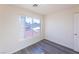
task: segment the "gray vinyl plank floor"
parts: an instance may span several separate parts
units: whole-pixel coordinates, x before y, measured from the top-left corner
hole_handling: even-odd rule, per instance
[[[35,44],[25,48],[19,51],[18,51],[15,53],[13,54],[79,54],[71,49],[65,47],[57,44],[49,41],[47,40],[43,40]]]

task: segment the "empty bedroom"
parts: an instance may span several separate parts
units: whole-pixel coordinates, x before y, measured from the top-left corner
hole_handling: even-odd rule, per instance
[[[0,4],[0,54],[79,54],[79,5],[77,4]]]

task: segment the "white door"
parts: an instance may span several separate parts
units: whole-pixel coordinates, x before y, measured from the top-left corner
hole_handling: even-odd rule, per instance
[[[74,17],[74,50],[78,52],[79,52],[79,14],[75,14]]]

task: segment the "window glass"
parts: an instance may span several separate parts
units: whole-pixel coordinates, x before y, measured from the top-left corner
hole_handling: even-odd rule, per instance
[[[32,38],[34,36],[38,36],[36,35],[40,34],[40,19],[37,19],[25,16],[21,16],[21,21],[23,25],[24,31],[24,38]]]
[[[24,37],[27,38],[28,36],[28,38],[32,37],[32,18],[30,17],[25,17],[24,24],[24,30],[25,28],[24,32],[25,30],[24,34],[25,33]]]
[[[40,20],[38,19],[33,19],[32,27],[33,33],[34,36],[39,34],[40,32]]]

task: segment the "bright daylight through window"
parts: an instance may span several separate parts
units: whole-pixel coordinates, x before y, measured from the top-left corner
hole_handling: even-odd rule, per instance
[[[36,36],[40,34],[40,19],[28,17],[26,16],[21,16],[21,19],[23,23],[24,29],[24,38],[30,38]]]

